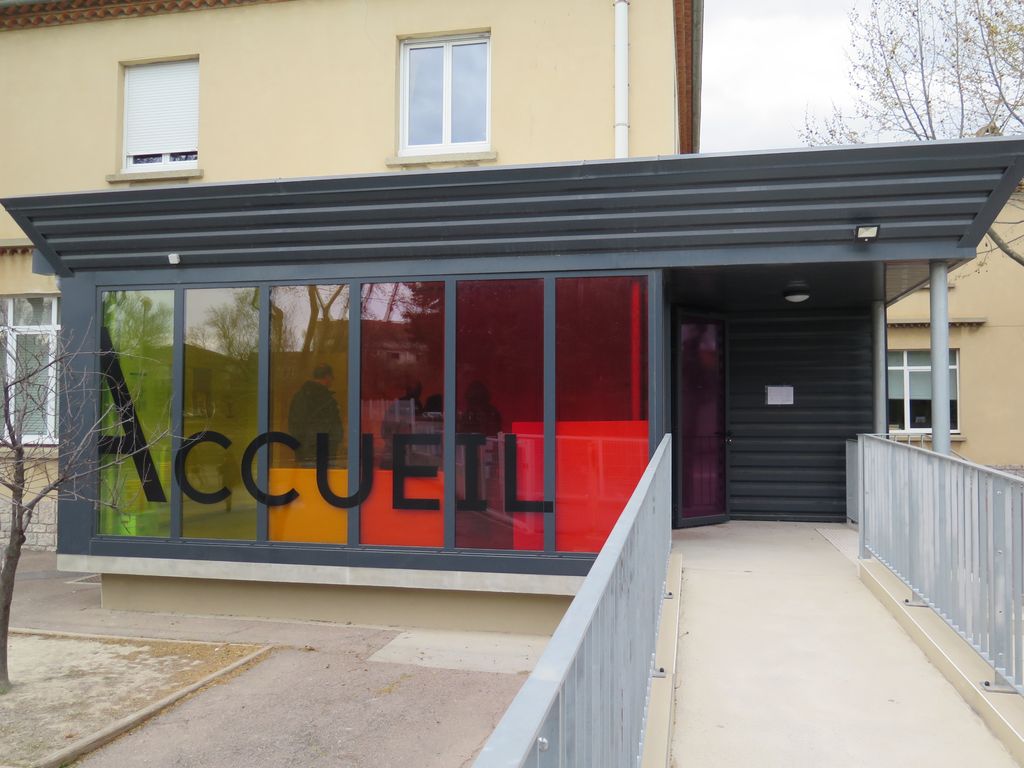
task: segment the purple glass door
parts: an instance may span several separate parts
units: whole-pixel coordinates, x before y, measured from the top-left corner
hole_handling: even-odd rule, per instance
[[[693,524],[703,518],[721,519],[726,513],[726,494],[725,489],[726,465],[724,328],[721,321],[688,318],[681,321],[679,337],[679,364],[680,514],[683,524]]]

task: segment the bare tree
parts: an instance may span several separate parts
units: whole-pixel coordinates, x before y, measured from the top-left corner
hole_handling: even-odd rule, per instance
[[[98,353],[78,351],[46,332],[18,332],[5,324],[0,324],[0,503],[0,511],[6,519],[7,535],[0,567],[0,695],[9,691],[8,640],[16,573],[29,528],[41,504],[54,496],[109,504],[117,501],[100,498],[98,478],[101,467],[114,467],[129,460],[142,465],[138,458],[165,433],[140,439],[141,430],[123,375],[111,376],[112,370],[120,371],[120,361],[111,348]],[[62,419],[59,455],[54,445],[60,400],[71,395],[76,402],[100,403],[94,415],[77,414],[75,419]],[[156,473],[151,465],[139,474],[145,480],[144,473]]]
[[[1024,3],[1020,0],[871,0],[866,13],[854,10],[849,15],[851,36],[850,75],[857,96],[851,113],[835,108],[832,114],[823,118],[807,115],[802,136],[808,144],[841,144],[900,139],[931,140],[1024,133]],[[1024,267],[1024,255],[1014,241],[1004,238],[993,227],[988,234],[997,247]]]

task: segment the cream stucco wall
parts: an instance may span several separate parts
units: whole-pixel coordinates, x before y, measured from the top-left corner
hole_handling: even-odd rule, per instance
[[[954,442],[953,450],[971,460],[990,465],[1024,465],[1024,267],[1007,257],[986,238],[979,249],[979,257],[950,274],[949,311],[951,321],[950,346],[960,350],[960,423],[962,440]],[[926,289],[917,291],[888,309],[890,349],[929,349],[929,327],[901,327],[892,323],[928,320],[928,293]],[[997,220],[996,228],[1005,239],[1021,238],[1014,243],[1024,251],[1024,193],[1018,191]],[[963,321],[974,321],[969,324],[955,325]]]
[[[105,177],[121,170],[123,64],[194,55],[200,60],[199,160],[204,182],[384,171],[397,150],[399,42],[403,37],[489,30],[492,48],[492,148],[500,164],[535,163],[612,157],[613,153],[613,4],[588,0],[444,0],[290,0],[286,2],[52,27],[0,32],[0,88],[7,112],[0,124],[0,196],[109,188]],[[677,146],[672,0],[652,0],[631,6],[631,155],[640,156],[673,153]],[[11,219],[0,213],[0,240],[23,236]]]
[[[51,276],[38,275],[32,274],[32,260],[31,251],[27,249],[6,249],[0,246],[0,296],[23,295],[51,295],[57,293],[57,286],[55,278]]]

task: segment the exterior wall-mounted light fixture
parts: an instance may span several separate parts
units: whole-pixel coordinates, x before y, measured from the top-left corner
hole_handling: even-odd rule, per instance
[[[785,300],[792,303],[801,303],[807,301],[810,297],[809,287],[805,282],[799,281],[794,281],[787,286],[783,293]]]
[[[879,237],[880,225],[861,225],[856,227],[855,236],[858,241],[867,243],[875,240]]]
[[[175,265],[175,266],[180,264],[180,254],[176,253],[170,253],[166,256],[170,265]]]

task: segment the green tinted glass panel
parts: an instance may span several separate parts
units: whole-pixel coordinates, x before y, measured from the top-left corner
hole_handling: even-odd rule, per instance
[[[903,351],[889,351],[887,354],[887,362],[889,367],[899,366],[903,365]]]
[[[230,444],[225,448],[206,438],[192,446],[184,465],[182,504],[182,535],[189,538],[232,539],[254,539],[256,535],[256,502],[243,485],[241,460],[244,450],[257,434],[257,393],[259,318],[259,294],[256,288],[189,289],[185,294],[185,327],[183,413],[183,437],[222,435]]]
[[[907,362],[909,366],[931,366],[931,355],[929,351],[907,351]]]
[[[102,457],[100,474],[99,533],[107,535],[168,537],[170,532],[171,425],[170,418],[174,296],[173,291],[113,291],[103,293],[103,328],[110,344],[110,375],[104,377],[101,389],[102,431],[105,436],[121,439],[134,433],[140,436],[141,446],[138,456]],[[115,403],[112,393],[120,386],[120,407]],[[156,476],[145,483],[142,476],[149,472]]]

